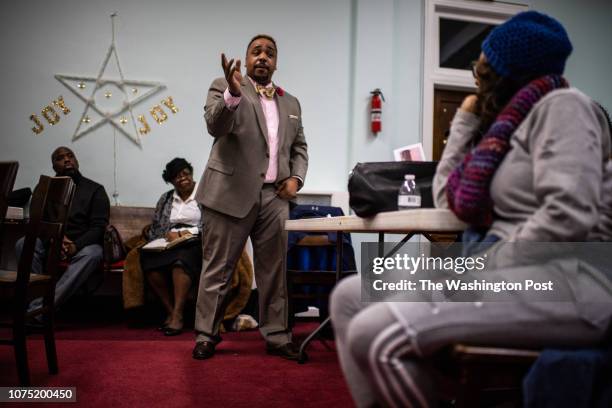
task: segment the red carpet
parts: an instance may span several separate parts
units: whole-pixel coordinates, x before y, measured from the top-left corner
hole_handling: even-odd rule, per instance
[[[76,386],[78,403],[68,406],[107,407],[119,408],[123,407],[158,406],[181,407],[193,406],[210,407],[334,407],[353,406],[342,376],[332,342],[327,342],[333,349],[328,349],[319,341],[312,342],[308,349],[310,361],[303,365],[265,354],[264,343],[257,331],[225,334],[214,358],[203,362],[191,359],[191,351],[194,345],[193,333],[187,332],[173,338],[166,338],[151,328],[131,329],[120,323],[83,327],[76,324],[60,325],[56,334],[60,373],[54,376],[48,374],[42,338],[35,336],[28,340],[30,369],[33,386]],[[17,376],[12,347],[0,347],[0,386],[17,386]],[[298,341],[304,338],[307,332],[313,328],[313,324],[298,324],[295,331]],[[45,404],[45,406],[61,406],[58,404]]]

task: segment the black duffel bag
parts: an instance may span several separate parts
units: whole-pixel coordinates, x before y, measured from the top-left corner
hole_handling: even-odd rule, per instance
[[[432,182],[438,162],[422,162],[398,161],[396,162],[382,162],[358,163],[353,169],[349,176],[348,188],[349,194],[349,205],[358,216],[365,217],[372,216],[381,212],[398,210],[397,202],[399,190],[406,174],[414,174],[417,186],[421,194],[421,208],[433,208]]]

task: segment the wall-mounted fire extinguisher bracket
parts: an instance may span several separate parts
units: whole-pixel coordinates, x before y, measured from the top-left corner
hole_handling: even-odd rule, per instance
[[[382,131],[382,122],[381,118],[382,112],[382,102],[385,101],[384,96],[379,88],[375,88],[371,93],[370,109],[371,121],[371,130],[374,135]]]

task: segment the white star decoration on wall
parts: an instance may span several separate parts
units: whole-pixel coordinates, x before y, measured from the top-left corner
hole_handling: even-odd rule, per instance
[[[112,31],[112,41],[97,77],[55,74],[55,78],[86,104],[72,139],[73,141],[90,133],[108,123],[140,147],[141,142],[132,108],[139,104],[153,95],[165,89],[165,85],[159,82],[130,80],[124,78],[115,42],[115,25],[114,19],[119,14],[115,13],[111,15]],[[122,104],[111,110],[105,109],[96,102],[95,96],[100,89],[104,89],[105,100],[111,98],[113,93],[108,90],[108,85],[112,85],[121,91],[123,98]],[[104,78],[104,73],[111,59],[114,55],[120,79],[112,79]],[[123,115],[128,113],[133,126],[133,132],[126,130],[125,125],[128,120]],[[129,98],[128,89],[135,95],[139,92],[139,88],[148,88],[145,92],[133,99]],[[93,90],[88,98],[82,94],[88,85],[93,85]],[[93,123],[89,116],[90,109],[101,118]],[[84,125],[88,126],[84,130],[80,130]]]

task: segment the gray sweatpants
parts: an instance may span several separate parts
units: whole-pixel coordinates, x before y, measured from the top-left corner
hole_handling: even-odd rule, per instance
[[[83,247],[72,257],[66,270],[57,281],[55,291],[55,306],[57,307],[67,300],[86,282],[93,272],[99,268],[103,252],[101,245],[94,244]],[[32,266],[32,273],[39,274],[43,272],[43,263],[46,257],[46,252],[44,246],[40,240],[37,240],[35,248]],[[37,298],[32,301],[29,306],[28,311],[36,310],[42,306],[42,298]],[[20,238],[16,244],[16,256],[19,261],[23,248],[24,238]]]
[[[360,282],[358,275],[346,279],[338,284],[331,296],[330,313],[336,335],[336,342],[342,369],[354,400],[359,407],[368,407],[376,404],[395,407],[425,407],[437,405],[437,398],[427,357],[448,345],[458,342],[466,344],[506,347],[587,347],[601,342],[605,334],[605,324],[596,325],[588,321],[573,302],[487,302],[483,303],[467,302],[393,302],[361,303]],[[593,307],[607,308],[612,315],[611,303],[593,304]]]

